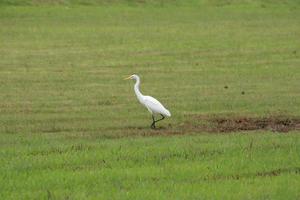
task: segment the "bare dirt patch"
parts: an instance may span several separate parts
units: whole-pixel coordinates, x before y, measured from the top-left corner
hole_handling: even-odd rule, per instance
[[[117,138],[139,136],[147,137],[158,136],[168,136],[189,134],[202,133],[226,133],[243,132],[263,130],[277,132],[300,131],[300,117],[293,116],[271,115],[263,117],[240,116],[234,115],[195,115],[184,115],[185,120],[179,124],[174,124],[170,123],[166,124],[157,124],[157,129],[151,129],[148,125],[142,126],[127,126],[117,132],[113,134],[96,135],[97,137],[110,138],[110,139]],[[249,148],[253,148],[251,142]],[[95,135],[91,136],[95,138]]]
[[[278,116],[256,117],[234,116],[218,116],[196,115],[192,115],[187,117],[188,119],[180,127],[186,130],[190,130],[200,132],[225,132],[223,133],[232,132],[244,131],[263,130],[268,130],[276,132],[287,132],[295,130],[300,130],[300,118],[287,116]]]

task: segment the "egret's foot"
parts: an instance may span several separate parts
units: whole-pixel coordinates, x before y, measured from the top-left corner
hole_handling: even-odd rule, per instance
[[[150,127],[152,128],[150,129],[156,129],[155,124],[153,122]]]

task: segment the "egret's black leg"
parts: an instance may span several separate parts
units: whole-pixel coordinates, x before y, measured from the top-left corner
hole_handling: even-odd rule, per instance
[[[154,116],[152,114],[152,119],[153,121],[151,125],[151,128],[153,129],[157,128],[155,126],[155,121],[156,123]]]
[[[155,121],[155,123],[164,119],[166,117],[161,114],[162,118],[160,119]]]
[[[152,130],[153,129],[157,128],[155,127],[155,123],[164,119],[166,117],[161,114],[162,118],[157,120],[155,120],[154,115],[152,115],[152,119],[153,121],[151,125]]]
[[[165,117],[162,115],[161,114],[162,118],[161,119],[155,120],[154,116],[152,114],[153,123],[151,125],[152,130],[153,129],[157,128],[155,127],[155,123],[164,119]]]

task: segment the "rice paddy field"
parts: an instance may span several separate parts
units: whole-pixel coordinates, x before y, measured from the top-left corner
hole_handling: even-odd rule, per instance
[[[0,199],[231,199],[300,199],[300,3],[295,0],[255,0],[251,1],[235,0],[206,1],[196,0],[159,1],[149,0],[136,1],[72,0],[68,1],[4,0],[0,2]],[[122,80],[133,73],[141,76],[141,93],[158,98],[173,115],[159,123],[156,130],[149,129],[152,120],[149,112],[137,102],[133,89],[133,80]]]

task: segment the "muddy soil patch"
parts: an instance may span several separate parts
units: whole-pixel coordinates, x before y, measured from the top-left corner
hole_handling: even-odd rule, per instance
[[[300,117],[280,116],[272,116],[274,115],[263,117],[257,117],[235,116],[218,116],[196,115],[189,115],[187,120],[180,126],[186,130],[201,132],[225,132],[223,133],[232,132],[244,131],[263,130],[268,130],[276,132],[287,132],[295,130],[300,130]]]

